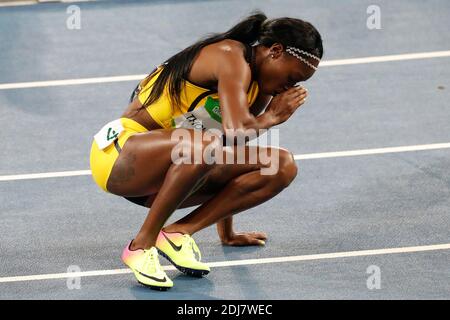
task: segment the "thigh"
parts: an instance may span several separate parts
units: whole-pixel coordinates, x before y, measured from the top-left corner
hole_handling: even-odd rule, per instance
[[[194,192],[183,201],[179,208],[185,208],[200,205],[212,198],[224,188],[230,181],[247,173],[259,170],[264,167],[266,167],[270,164],[265,164],[258,162],[253,164],[249,163],[239,164],[215,164],[213,168],[206,174],[204,178],[197,182]],[[134,199],[127,199],[133,202],[141,205],[150,208],[154,200],[157,196],[157,193]],[[252,147],[246,146],[245,150],[246,150],[248,156],[252,152],[263,152],[266,154],[270,154],[272,147],[259,147],[259,149]],[[284,151],[283,149],[276,149]]]
[[[107,190],[114,194],[122,196],[130,196],[134,197],[147,195],[157,193],[164,180],[167,171],[172,164],[171,155],[171,151],[178,142],[172,139],[171,130],[160,129],[133,135],[126,141],[112,169],[107,182]]]
[[[120,154],[115,162],[107,181],[107,190],[112,193],[121,196],[138,197],[157,193],[161,187],[165,179],[166,173],[173,164],[174,157],[178,154],[177,149],[181,152],[188,151],[193,158],[200,151],[200,155],[212,139],[205,138],[208,133],[192,130],[194,129],[159,129],[147,132],[135,134],[128,138],[122,147]]]
[[[280,153],[289,153],[287,150],[269,146],[267,147],[246,146],[239,151],[234,148],[233,151],[235,155],[239,152],[244,152],[244,153],[239,162],[235,156],[233,159],[233,163],[227,164],[226,161],[222,164],[215,164],[214,168],[208,173],[207,178],[203,186],[199,191],[207,193],[212,191],[216,192],[225,186],[229,182],[234,179],[247,173],[254,171],[258,171],[264,168],[268,168],[272,166],[279,167],[280,157]]]

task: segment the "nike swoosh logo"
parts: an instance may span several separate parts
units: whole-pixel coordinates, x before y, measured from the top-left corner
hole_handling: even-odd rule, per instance
[[[158,282],[166,282],[167,280],[165,276],[163,279],[161,279],[147,275],[143,273],[138,271],[139,274],[145,277]]]
[[[163,231],[162,233],[165,238],[169,243],[174,250],[178,252],[179,251],[182,249],[182,245],[178,246],[173,243],[165,234]]]

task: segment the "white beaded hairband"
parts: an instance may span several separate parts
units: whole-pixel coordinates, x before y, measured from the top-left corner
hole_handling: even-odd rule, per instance
[[[288,46],[286,50],[286,52],[287,52],[297,58],[311,68],[315,70],[319,69],[304,58],[297,53],[299,53],[307,56],[319,62],[320,62],[320,58],[319,58],[316,56],[303,50],[293,47]]]

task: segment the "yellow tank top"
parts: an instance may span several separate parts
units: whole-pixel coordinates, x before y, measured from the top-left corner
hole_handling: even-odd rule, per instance
[[[181,105],[173,105],[169,98],[167,85],[159,100],[146,107],[147,111],[154,120],[163,128],[176,128],[211,129],[217,129],[222,130],[220,106],[218,93],[208,89],[200,87],[184,79],[180,96]],[[161,65],[155,72],[157,73],[146,83],[140,89],[138,96],[139,101],[143,104],[147,99],[151,91],[151,87],[158,77],[163,67]],[[258,94],[259,90],[257,82],[253,81],[250,86],[247,95],[249,107],[254,103]]]

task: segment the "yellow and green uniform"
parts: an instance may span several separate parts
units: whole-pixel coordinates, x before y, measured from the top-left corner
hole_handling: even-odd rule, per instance
[[[219,96],[217,92],[204,88],[185,80],[183,84],[183,88],[180,95],[180,105],[174,105],[170,103],[167,88],[164,91],[162,98],[145,108],[154,120],[163,128],[176,128],[207,129],[217,129],[222,130]],[[152,86],[162,69],[162,66],[155,71],[155,76],[148,81],[139,91],[138,96],[139,101],[144,104],[150,94]],[[250,86],[247,95],[248,105],[251,106],[256,99],[259,91],[257,82],[253,81]]]
[[[182,86],[179,105],[173,105],[169,96],[167,86],[166,86],[162,95],[158,100],[145,108],[150,115],[162,128],[169,129],[174,128],[211,129],[213,128],[222,130],[220,105],[218,93],[213,90],[201,87],[184,79]],[[129,137],[137,133],[147,132],[148,130],[136,121],[128,118],[120,118],[123,130],[118,133],[117,138],[101,150],[95,139],[92,144],[90,155],[90,165],[93,177],[95,181],[104,191],[108,192],[106,186],[110,173],[122,147],[123,147]],[[162,65],[154,71],[154,76],[147,81],[141,82],[143,87],[138,87],[137,93],[137,97],[142,104],[146,101],[152,89],[153,82],[155,82],[164,66]],[[252,81],[248,89],[247,96],[249,107],[254,103],[258,95],[259,89],[256,81]],[[105,135],[112,130],[105,130]]]

